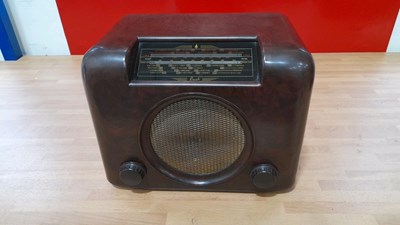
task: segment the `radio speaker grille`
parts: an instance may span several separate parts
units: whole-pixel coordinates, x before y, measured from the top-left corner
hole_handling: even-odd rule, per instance
[[[151,124],[150,135],[151,144],[156,155],[165,163],[172,168],[184,173],[191,175],[207,175],[216,173],[225,169],[237,160],[244,148],[245,144],[245,137],[244,130],[238,118],[233,112],[217,102],[198,98],[179,100],[171,104],[160,111],[155,117]]]

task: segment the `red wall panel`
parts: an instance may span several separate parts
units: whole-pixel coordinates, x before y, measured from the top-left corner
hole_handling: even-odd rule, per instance
[[[384,52],[386,50],[400,5],[400,0],[309,0],[256,0],[250,1],[240,0],[204,0],[200,1],[178,0],[99,0],[93,1],[71,0],[56,0],[66,36],[72,54],[83,54],[93,45],[122,17],[127,14],[158,13],[201,13],[206,12],[210,13],[225,12],[277,12],[287,15],[295,27],[305,44],[311,52],[360,52],[371,51]]]

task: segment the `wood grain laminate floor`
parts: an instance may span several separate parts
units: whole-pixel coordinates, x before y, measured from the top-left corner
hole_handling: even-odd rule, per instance
[[[200,225],[207,224],[224,225],[279,224],[292,225],[345,225],[349,224],[372,225],[400,225],[400,54],[368,53],[348,54],[314,54],[317,71],[303,148],[301,155],[296,187],[289,193],[259,195],[253,194],[155,191],[145,192],[117,189],[106,181],[101,159],[81,80],[80,69],[81,56],[47,57],[25,57],[15,62],[0,62],[0,224],[159,224],[178,225],[185,224]]]

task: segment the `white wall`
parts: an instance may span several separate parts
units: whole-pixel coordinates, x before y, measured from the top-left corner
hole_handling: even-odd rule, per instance
[[[399,10],[393,31],[388,45],[387,52],[400,52],[400,10]]]
[[[69,55],[70,53],[55,0],[5,0],[5,3],[16,34],[24,55]]]

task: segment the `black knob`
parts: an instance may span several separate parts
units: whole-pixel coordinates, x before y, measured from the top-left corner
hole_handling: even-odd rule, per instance
[[[277,178],[277,173],[278,175],[277,169],[273,166],[269,164],[261,164],[254,167],[250,174],[251,177],[254,185],[258,188],[262,189],[266,189],[270,188],[275,185]]]
[[[125,162],[120,166],[120,170],[119,174],[121,181],[125,184],[130,186],[134,186],[139,185],[146,174],[146,170],[145,168],[142,164],[135,162]]]

